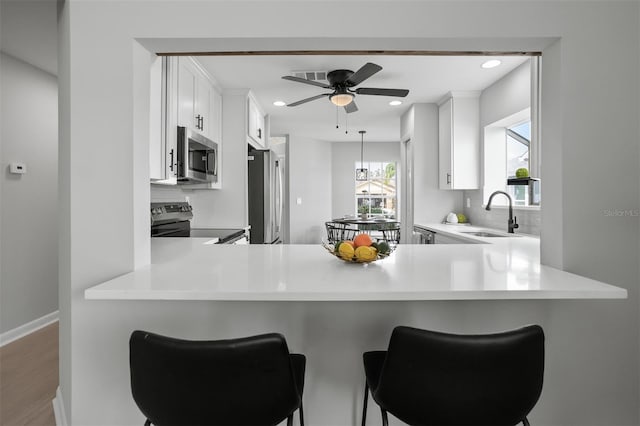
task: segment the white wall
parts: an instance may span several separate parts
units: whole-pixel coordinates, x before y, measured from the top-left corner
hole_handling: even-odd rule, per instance
[[[2,199],[1,232],[2,260],[0,284],[0,334],[58,310],[57,205],[58,186],[57,141],[58,118],[57,113],[57,80],[55,76],[13,57],[3,53],[0,60],[2,135],[1,189]],[[9,165],[12,161],[26,163],[27,173],[23,175],[9,174]]]
[[[356,214],[355,207],[355,179],[354,168],[356,162],[360,163],[361,151],[361,146],[360,142],[337,142],[331,144],[332,148],[332,171],[331,175],[332,181],[332,203],[331,218],[336,218]],[[364,162],[397,162],[397,171],[400,166],[400,146],[399,142],[385,142],[367,143],[365,134],[364,155]],[[400,177],[396,176],[399,184]]]
[[[547,361],[544,393],[531,418],[535,424],[629,425],[638,423],[638,237],[640,233],[636,216],[610,217],[602,213],[609,208],[636,209],[640,195],[638,111],[638,3],[605,1],[583,2],[371,2],[364,11],[361,2],[203,2],[184,4],[169,1],[120,3],[67,1],[62,19],[61,76],[61,189],[63,202],[61,222],[61,305],[65,321],[61,325],[61,385],[72,424],[132,424],[140,420],[129,395],[126,342],[132,327],[145,326],[182,335],[219,335],[215,323],[232,333],[251,332],[264,326],[284,329],[298,343],[298,333],[308,330],[290,322],[303,316],[318,344],[298,345],[328,372],[308,381],[314,424],[358,423],[357,402],[329,411],[333,400],[359,400],[361,384],[340,373],[361,367],[354,354],[364,346],[381,346],[389,325],[398,322],[444,329],[500,329],[531,321],[543,323],[547,334]],[[200,50],[217,48],[343,49],[459,49],[498,50],[543,49],[543,71],[557,77],[543,89],[543,136],[563,154],[552,158],[543,150],[541,167],[553,163],[558,171],[553,187],[546,186],[543,221],[562,218],[561,232],[542,234],[542,253],[561,252],[564,269],[627,288],[628,301],[564,301],[341,304],[254,304],[235,310],[236,304],[115,302],[85,301],[81,292],[89,286],[134,269],[133,215],[145,213],[133,209],[132,186],[149,184],[144,180],[132,182],[134,161],[121,155],[131,151],[134,124],[132,110],[132,41],[134,37],[164,38],[157,42],[175,50],[190,42]],[[346,16],[364,16],[356,27],[307,13],[312,9],[339,7]],[[366,336],[355,346],[349,325],[353,318],[365,318],[379,340]],[[321,344],[328,335],[342,340],[346,363]],[[101,206],[122,205],[122,212],[110,217]],[[589,185],[584,184],[584,170],[590,170]],[[390,20],[403,22],[402,26],[388,27]],[[292,137],[290,151],[295,151],[296,139]],[[293,196],[303,188],[290,188]],[[325,323],[317,319],[336,318]]]
[[[485,137],[484,127],[531,107],[531,61],[527,61],[481,92],[480,100],[481,167],[483,164]],[[503,188],[482,188],[484,184],[484,167],[481,168],[481,189],[472,191],[464,191],[464,213],[474,225],[483,226],[506,230],[508,216],[505,209],[497,208],[487,211],[483,206],[484,202],[483,193]],[[536,235],[540,235],[540,211],[533,209],[517,209],[515,215],[520,226],[516,232]],[[466,208],[466,202],[469,197],[471,208]]]
[[[289,222],[290,226],[289,237],[291,244],[319,244],[325,235],[325,222],[331,219],[331,206],[332,202],[331,189],[332,170],[331,161],[331,143],[302,137],[291,133],[289,140]],[[302,204],[297,203],[299,197]]]
[[[436,104],[416,104],[412,106],[413,112],[409,111],[403,116],[401,131],[404,140],[410,138],[413,145],[414,171],[414,224],[441,223],[449,212],[462,212],[462,191],[443,191],[439,189],[438,128],[438,108]],[[413,115],[413,120],[408,119],[409,115]]]

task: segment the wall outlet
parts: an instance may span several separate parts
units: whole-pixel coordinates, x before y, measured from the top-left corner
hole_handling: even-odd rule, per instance
[[[301,205],[302,203],[302,199],[301,197],[297,197],[296,199],[296,203],[297,205]]]
[[[466,199],[466,207],[468,208],[472,207],[471,206],[470,198],[468,196]]]
[[[13,162],[11,163],[10,164],[10,173],[15,174],[22,174],[26,173],[26,164],[24,163],[17,162]]]

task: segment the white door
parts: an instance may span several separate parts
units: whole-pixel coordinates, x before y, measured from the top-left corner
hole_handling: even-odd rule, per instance
[[[400,202],[401,212],[400,210],[401,228],[401,243],[406,244],[410,244],[412,240],[414,213],[414,189],[413,166],[413,154],[412,141],[409,139],[402,142],[401,153],[402,174],[401,175]]]

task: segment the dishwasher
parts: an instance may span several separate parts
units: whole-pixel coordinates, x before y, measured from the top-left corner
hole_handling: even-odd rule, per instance
[[[412,244],[435,244],[435,232],[425,228],[418,226],[414,225],[413,227]]]

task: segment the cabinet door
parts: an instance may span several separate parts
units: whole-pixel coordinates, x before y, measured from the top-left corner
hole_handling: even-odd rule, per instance
[[[163,124],[162,116],[164,111],[162,102],[163,96],[163,76],[164,58],[158,57],[153,63],[150,69],[150,126],[149,130],[150,144],[150,150],[149,154],[150,162],[150,167],[149,172],[151,180],[162,180],[166,178],[165,171],[165,151],[162,128]]]
[[[452,159],[453,137],[453,100],[449,99],[439,107],[439,185],[440,189],[452,189]]]
[[[479,188],[479,165],[480,161],[479,146],[479,103],[478,98],[453,98],[453,131],[451,157],[452,163],[451,167],[452,173],[452,189],[475,189]]]
[[[210,138],[219,144],[221,144],[222,138],[222,95],[214,88],[211,92],[211,113]]]
[[[195,123],[195,128],[207,138],[211,138],[211,111],[212,103],[211,101],[213,88],[208,79],[204,75],[199,75],[196,82],[195,105],[194,117]]]
[[[178,79],[178,115],[177,120],[179,126],[183,126],[192,129],[197,129],[195,121],[195,102],[196,78],[196,73],[187,58],[179,58]]]
[[[257,144],[256,147],[264,147],[265,143],[264,124],[264,117],[259,107],[253,98],[249,96],[248,101],[248,136]]]
[[[479,146],[479,102],[477,97],[463,97],[459,98],[453,97],[439,106],[439,189],[479,189],[479,165],[480,161]]]

